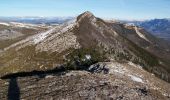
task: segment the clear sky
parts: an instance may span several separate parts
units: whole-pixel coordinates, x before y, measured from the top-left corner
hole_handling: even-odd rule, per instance
[[[0,0],[0,16],[75,16],[85,11],[90,11],[96,15],[96,16],[106,18],[126,19],[142,19],[161,18],[170,18],[170,0]]]

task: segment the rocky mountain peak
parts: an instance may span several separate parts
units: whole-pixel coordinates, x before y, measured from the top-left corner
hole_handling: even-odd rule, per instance
[[[92,12],[87,11],[81,14],[77,17],[77,22],[82,22],[80,21],[87,20],[91,21],[97,18],[91,13]]]

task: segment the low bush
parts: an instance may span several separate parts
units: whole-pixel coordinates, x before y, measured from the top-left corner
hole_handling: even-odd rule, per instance
[[[81,49],[77,49],[73,50],[73,52],[69,54],[66,58],[67,58],[66,64],[66,68],[69,69],[84,69],[88,67],[93,64],[98,63],[96,62],[101,62],[106,60],[105,54],[101,51],[100,52],[99,48],[79,48]]]

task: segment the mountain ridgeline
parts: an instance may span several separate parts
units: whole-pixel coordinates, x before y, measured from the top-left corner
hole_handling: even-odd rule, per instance
[[[25,39],[16,42],[7,47],[4,47],[0,55],[0,76],[6,75],[11,73],[26,72],[35,71],[33,70],[41,71],[53,69],[59,66],[64,66],[68,69],[80,69],[80,67],[88,67],[93,64],[100,62],[110,62],[114,61],[119,62],[132,62],[141,66],[149,72],[154,74],[158,77],[170,83],[170,62],[169,64],[170,56],[170,48],[160,40],[155,37],[140,27],[123,24],[116,22],[107,22],[101,19],[96,17],[90,12],[86,12],[76,17],[78,18],[74,21],[56,26],[52,26],[48,31],[29,36]]]
[[[145,29],[149,32],[157,37],[165,40],[170,41],[170,19],[165,19],[167,18],[163,19],[155,19],[143,21],[135,21],[130,23],[134,23],[134,24],[139,26]]]

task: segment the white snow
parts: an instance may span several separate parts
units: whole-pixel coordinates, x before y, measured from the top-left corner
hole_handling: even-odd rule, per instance
[[[114,74],[122,77],[123,74],[123,78],[125,76],[130,77],[130,79],[136,82],[144,83],[142,79],[144,77],[136,72],[134,72],[126,67],[128,67],[129,66],[125,66],[121,64],[116,63],[112,63],[110,67],[108,65],[109,69],[109,73],[112,74]],[[132,63],[128,63],[132,66],[137,66]],[[135,67],[138,68],[140,67]]]
[[[91,55],[85,55],[86,59],[89,60],[91,59]]]
[[[16,22],[10,22],[11,25],[17,27],[25,28],[29,28],[36,29],[38,27],[43,27],[38,25],[33,24],[29,24]]]
[[[135,64],[131,62],[128,62],[129,65],[134,66],[135,66]]]
[[[49,30],[45,32],[40,33],[29,37],[25,39],[13,44],[8,47],[4,48],[5,51],[9,49],[17,46],[22,44],[23,45],[17,48],[20,48],[25,47],[25,46],[33,44],[33,43],[36,44],[40,42],[50,35],[54,30],[55,32],[55,28],[56,27],[52,28]]]
[[[75,24],[73,23],[71,24],[70,24],[65,27],[61,30],[61,33],[63,33],[74,27]]]
[[[133,23],[129,23],[125,24],[125,26],[135,26],[135,24]]]
[[[42,41],[52,33],[54,32],[55,28],[53,28],[47,31],[36,35],[33,40],[35,44],[36,44]]]
[[[66,26],[64,24],[64,28],[59,32],[63,33],[66,32],[70,29],[71,29],[76,25],[75,20],[72,20],[68,22],[67,21]]]
[[[149,42],[150,42],[138,29],[135,25],[135,30],[139,37],[140,37]]]
[[[22,23],[14,22],[9,22],[12,24],[18,27],[26,27],[26,25]]]
[[[56,31],[57,34],[53,35],[54,36],[58,35],[57,36],[62,33],[73,27],[75,24],[74,23],[71,25],[61,25],[62,32],[61,30],[58,30],[59,26],[53,27],[51,28],[47,31],[40,33],[37,34],[29,37],[28,38],[23,40],[11,45],[11,46],[8,47],[3,50],[7,50],[13,47],[15,47],[22,44],[22,46],[18,47],[18,49],[22,48],[28,45],[37,44],[41,42],[48,37],[53,33]],[[20,23],[22,24],[18,24],[22,26],[24,24]],[[14,23],[15,25],[15,22]],[[65,28],[66,27],[68,28]]]
[[[127,75],[130,76],[133,81],[137,82],[144,83],[142,79],[133,75]]]
[[[7,23],[3,22],[0,22],[0,25],[11,26],[15,27],[28,28],[36,29],[38,27],[42,27],[42,25],[30,24],[23,23],[15,22],[11,22]]]
[[[2,22],[0,22],[1,25],[10,26],[10,24]]]
[[[163,65],[163,62],[161,61],[159,61],[159,64]]]
[[[53,78],[55,76],[51,75],[48,75],[44,78]]]

